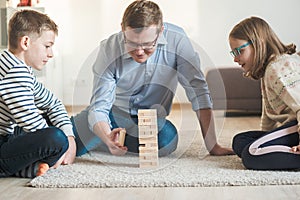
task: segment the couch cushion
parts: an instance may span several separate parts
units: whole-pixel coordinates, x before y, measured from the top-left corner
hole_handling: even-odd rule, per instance
[[[252,80],[243,76],[243,71],[240,67],[234,66],[225,67],[211,68],[206,72],[206,78],[211,94],[212,99],[214,104],[213,109],[229,110],[236,110],[257,111],[261,111],[261,98],[260,81]]]

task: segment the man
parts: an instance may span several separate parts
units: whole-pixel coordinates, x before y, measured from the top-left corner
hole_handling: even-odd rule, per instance
[[[176,150],[178,139],[176,127],[165,117],[169,114],[178,82],[182,85],[192,105],[193,109],[197,114],[206,146],[211,155],[225,155],[234,153],[231,149],[221,147],[217,142],[214,125],[211,100],[206,81],[200,69],[200,62],[198,54],[194,51],[189,39],[181,28],[169,23],[163,23],[161,10],[156,3],[144,0],[137,0],[130,4],[125,11],[121,24],[122,31],[101,42],[98,55],[93,67],[94,79],[91,103],[87,109],[72,119],[75,124],[78,133],[77,140],[78,156],[102,143],[113,155],[122,155],[128,152],[138,153],[138,136],[137,115],[138,109],[152,108],[157,110],[158,116],[158,138],[159,156],[166,156]],[[124,146],[120,146],[116,139],[117,135],[121,128],[126,128],[127,132]]]

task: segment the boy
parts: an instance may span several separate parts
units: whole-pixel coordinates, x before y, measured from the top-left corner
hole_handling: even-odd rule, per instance
[[[72,163],[74,159],[76,150],[72,126],[64,107],[60,101],[48,90],[43,85],[37,81],[32,68],[40,71],[53,56],[52,48],[58,31],[57,26],[47,15],[31,10],[24,10],[16,12],[9,22],[8,35],[9,40],[8,47],[0,56],[0,165],[0,177],[12,176],[13,175],[23,177],[31,178],[42,175],[50,168],[55,168],[62,164]]]

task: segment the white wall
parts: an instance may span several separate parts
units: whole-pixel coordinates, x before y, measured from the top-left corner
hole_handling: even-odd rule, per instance
[[[252,15],[260,16],[269,22],[271,26],[284,43],[294,43],[300,48],[300,28],[299,24],[300,18],[300,0],[226,0],[228,1],[218,0],[154,0],[159,4],[163,12],[165,21],[172,22],[183,27],[194,42],[202,47],[214,64],[218,66],[223,65],[232,65],[234,64],[229,54],[228,34],[233,26],[241,20]],[[91,73],[89,66],[92,60],[90,55],[98,45],[101,40],[106,38],[111,34],[120,30],[120,26],[122,15],[125,9],[133,0],[90,0],[86,1],[72,0],[54,0],[48,1],[44,0],[43,3],[46,8],[46,12],[59,24],[59,35],[56,46],[58,55],[56,59],[61,60],[62,68],[63,81],[61,81],[61,90],[63,90],[63,102],[68,105],[77,104],[85,104],[89,102],[90,91]],[[79,75],[77,91],[79,87],[82,99],[73,102],[74,83]]]
[[[299,13],[300,4],[300,0],[288,0],[284,1],[280,0],[230,0],[225,1],[217,0],[201,0],[200,10],[199,11],[201,20],[199,25],[203,28],[199,33],[200,39],[199,41],[201,46],[205,49],[216,65],[229,65],[233,63],[231,56],[229,55],[228,34],[235,24],[247,17],[254,16],[258,16],[264,18],[271,26],[283,42],[288,43],[294,43],[298,46],[298,50],[300,50],[300,27],[299,23],[300,17],[300,11]]]

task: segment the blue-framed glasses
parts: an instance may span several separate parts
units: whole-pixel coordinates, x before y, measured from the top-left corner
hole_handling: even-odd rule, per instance
[[[248,41],[248,42],[244,44],[239,47],[236,48],[231,51],[230,52],[230,53],[234,58],[239,55],[241,54],[241,50],[240,52],[241,49],[246,47],[250,45],[251,44],[253,43],[250,41]]]

